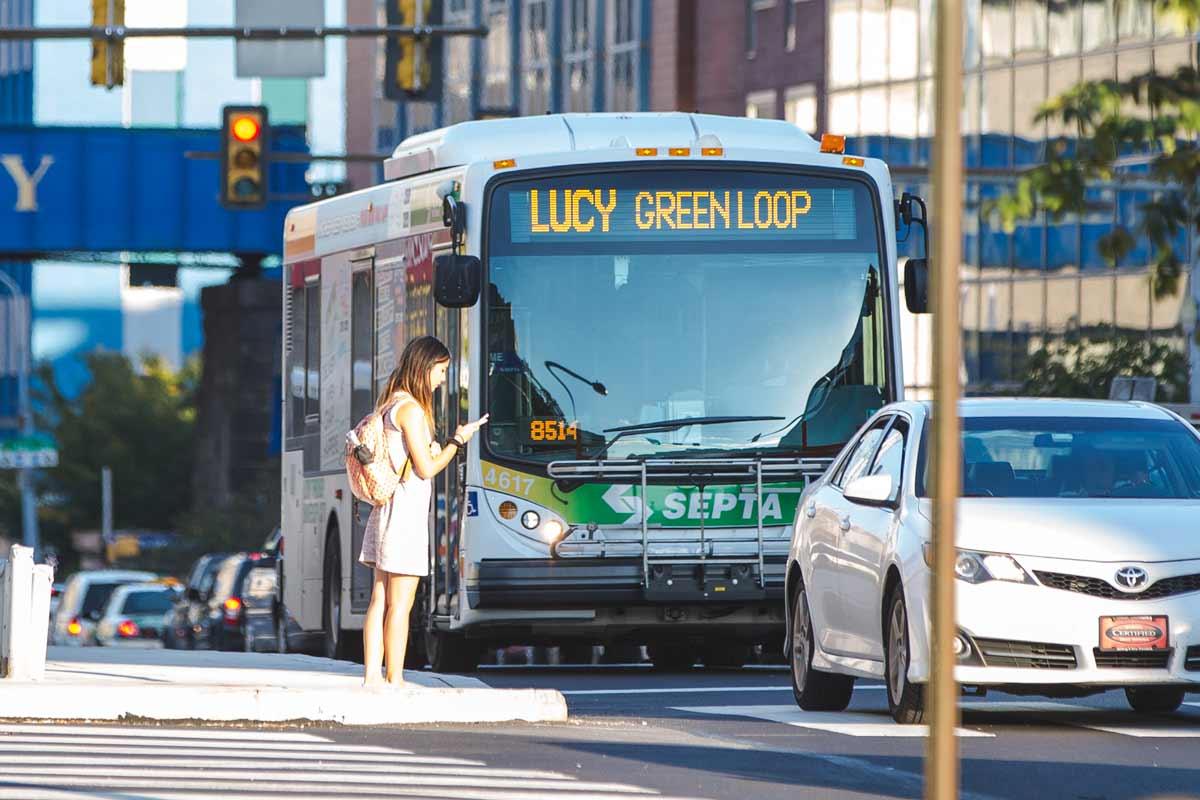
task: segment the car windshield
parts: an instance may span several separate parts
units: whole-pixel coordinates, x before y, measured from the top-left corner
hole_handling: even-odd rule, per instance
[[[963,497],[1004,497],[1190,499],[1200,498],[1200,440],[1180,422],[1162,419],[1040,417],[965,417],[962,422],[963,464]],[[928,436],[923,443],[921,478],[928,478]]]
[[[125,598],[122,606],[121,613],[126,614],[148,614],[165,613],[172,608],[171,592],[165,590],[150,590],[131,592]]]
[[[85,617],[100,613],[104,609],[116,588],[124,584],[118,582],[98,582],[88,585],[79,614]]]
[[[877,202],[864,181],[821,174],[675,168],[568,175],[503,183],[490,196],[486,298],[487,330],[488,449],[497,455],[534,462],[596,456],[619,435],[606,454],[614,458],[837,449],[891,394]],[[617,429],[684,418],[709,418],[707,423],[644,431]]]

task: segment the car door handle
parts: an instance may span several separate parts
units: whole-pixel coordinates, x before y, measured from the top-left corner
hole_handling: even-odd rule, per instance
[[[807,506],[805,510],[806,516],[811,519],[815,518],[817,510],[815,502],[810,502]]]
[[[851,520],[849,515],[846,515],[839,518],[839,525],[840,529],[844,532],[850,530],[851,526]]]

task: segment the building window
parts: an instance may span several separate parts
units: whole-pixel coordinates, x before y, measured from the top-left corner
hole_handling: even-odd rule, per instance
[[[776,119],[776,93],[773,89],[749,93],[746,98],[746,117],[760,119]]]
[[[606,97],[606,109],[610,111],[635,111],[640,109],[641,66],[640,49],[641,27],[641,0],[608,0],[609,14],[607,28],[607,49],[608,53]]]
[[[810,134],[817,130],[817,99],[816,88],[814,84],[804,84],[788,88],[785,95],[785,119]]]
[[[485,0],[484,9],[485,24],[490,31],[482,47],[483,62],[481,72],[483,80],[481,104],[488,110],[507,110],[513,108],[513,77],[512,0]]]
[[[830,0],[830,8],[828,30],[828,79],[830,87],[835,88],[854,86],[859,83],[859,0]]]
[[[584,112],[594,110],[595,68],[595,0],[566,0],[563,4],[564,17],[562,26],[563,82],[564,89],[563,104],[565,112]]]
[[[520,109],[523,115],[543,114],[551,110],[551,7],[548,0],[523,0],[521,45],[523,70]]]
[[[443,43],[444,61],[443,113],[442,124],[449,125],[468,120],[473,117],[471,97],[472,87],[472,39],[468,37],[447,37]],[[472,4],[464,0],[448,0],[445,5],[444,18],[445,25],[473,25]]]

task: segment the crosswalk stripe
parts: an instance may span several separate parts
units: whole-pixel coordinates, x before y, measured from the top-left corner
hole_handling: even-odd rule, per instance
[[[1139,715],[1128,725],[1113,721],[1114,715],[1133,715],[1128,711],[1116,711],[1110,708],[1049,701],[1025,701],[1009,702],[965,701],[961,703],[964,710],[985,712],[1038,714],[1040,720],[1072,727],[1137,738],[1200,738],[1200,727],[1188,727],[1193,721],[1186,718],[1163,718],[1158,725],[1145,725],[1146,719]],[[988,724],[1002,724],[1004,719],[988,720]]]
[[[543,790],[554,789],[560,798],[575,798],[582,793],[598,793],[613,796],[654,795],[654,791],[630,785],[552,780],[518,780],[503,778],[463,778],[439,775],[405,776],[401,787],[385,773],[367,776],[329,775],[323,780],[314,775],[297,780],[287,772],[205,770],[201,775],[192,770],[109,769],[100,774],[93,770],[43,769],[35,775],[7,776],[5,782],[39,786],[82,786],[90,788],[132,788],[197,789],[225,792],[245,786],[250,778],[257,787],[279,782],[272,790],[302,791],[327,790],[333,783],[339,793],[361,793],[366,790],[388,795],[396,789],[427,792],[434,787],[452,787],[468,789],[493,789],[510,791]]]
[[[0,748],[9,744],[32,743],[87,748],[93,745],[134,747],[153,746],[170,746],[185,750],[225,751],[234,753],[247,752],[321,752],[369,755],[379,754],[394,755],[412,755],[411,751],[371,745],[342,744],[324,740],[308,744],[259,742],[249,743],[191,740],[149,740],[144,746],[141,740],[122,740],[99,736],[62,736],[10,734],[0,736]]]
[[[60,736],[76,735],[95,737],[102,733],[107,739],[120,738],[146,738],[211,739],[229,742],[235,740],[270,742],[284,742],[329,743],[328,739],[314,734],[283,731],[260,731],[237,729],[223,729],[135,728],[123,726],[77,726],[46,724],[0,724],[0,734],[48,734]]]
[[[344,800],[348,794],[358,800],[384,800],[397,797],[416,797],[428,800],[565,800],[561,793],[553,791],[524,790],[517,792],[499,790],[456,787],[443,792],[435,788],[415,788],[394,787],[386,791],[357,791],[357,787],[348,787],[346,792],[326,793],[304,789],[293,791],[286,789],[269,790],[259,789],[252,793],[222,790],[220,800],[262,800],[273,795],[285,796],[292,795],[299,800]],[[124,792],[107,791],[86,787],[84,793],[79,789],[62,789],[51,787],[11,788],[0,784],[0,800],[80,800],[87,797],[96,800],[199,800],[204,795],[198,795],[196,789],[184,789],[180,790],[150,786],[138,788],[135,798]],[[571,794],[569,800],[628,800],[628,795],[597,792]],[[654,795],[654,800],[695,800],[686,797]]]
[[[199,747],[180,748],[168,745],[163,746],[149,745],[141,747],[64,744],[49,745],[42,742],[7,743],[0,736],[0,755],[7,753],[83,752],[101,755],[179,755],[206,756],[225,759],[289,757],[302,759],[389,764],[394,763],[420,763],[465,766],[482,766],[485,762],[448,757],[410,755],[400,752],[394,755],[384,748],[372,753],[345,753],[334,749],[315,747],[305,750],[265,750],[261,748],[245,749],[237,751]]]
[[[365,764],[358,762],[329,763],[317,758],[292,758],[287,759],[242,759],[233,764],[223,758],[219,765],[226,768],[251,769],[286,769],[289,774],[303,774],[310,771],[347,773],[366,773],[378,768],[392,775],[411,774],[429,774],[430,762],[402,763],[382,761]],[[207,758],[175,758],[167,756],[132,756],[110,757],[87,755],[23,755],[11,762],[0,753],[0,767],[8,765],[14,768],[45,764],[65,768],[69,766],[86,767],[95,766],[169,768],[200,767],[208,769],[214,766],[214,760]],[[574,776],[550,771],[497,768],[481,765],[462,766],[445,764],[436,766],[439,774],[466,776],[476,775],[483,776],[556,780],[577,780]],[[110,774],[120,774],[111,770],[105,770]]]
[[[923,725],[901,725],[896,723],[885,713],[843,712],[806,712],[793,705],[759,705],[755,706],[718,706],[678,707],[673,710],[705,715],[738,716],[757,718],[803,728],[858,737],[920,738],[928,735],[928,727]],[[956,733],[960,737],[994,738],[994,734],[970,729],[959,728]]]

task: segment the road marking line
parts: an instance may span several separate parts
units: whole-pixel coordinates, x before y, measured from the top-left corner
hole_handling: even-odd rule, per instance
[[[437,764],[459,766],[484,766],[485,762],[447,757],[410,755],[401,753],[393,754],[386,750],[376,753],[345,753],[316,746],[305,750],[265,750],[261,748],[248,748],[233,752],[223,749],[196,747],[157,746],[151,745],[136,747],[60,744],[49,746],[40,742],[23,742],[9,745],[0,737],[0,756],[11,753],[45,753],[50,752],[73,753],[78,752],[101,755],[132,755],[205,756],[233,760],[267,758],[281,758],[387,764],[409,763],[418,764]]]
[[[153,740],[122,740],[101,736],[65,736],[8,734],[0,736],[0,749],[8,743],[38,743],[77,746],[97,745],[138,747],[147,746],[170,746],[182,749],[196,749],[239,752],[270,751],[311,752],[315,751],[368,754],[413,755],[411,751],[393,749],[381,746],[341,744],[328,740],[317,740],[309,744],[257,742],[248,743],[195,740],[181,740],[173,741],[169,738]]]
[[[678,687],[649,688],[611,689],[568,690],[560,690],[563,695],[571,696],[662,694],[720,693],[779,691],[787,692],[792,690],[790,686],[774,686],[770,687],[755,686],[751,687],[696,687],[692,688]]]
[[[1119,721],[1115,724],[1109,721],[1114,714],[1134,714],[1134,712],[1094,706],[1046,701],[1008,702],[965,701],[961,703],[963,710],[1008,713],[1034,713],[1039,715],[1042,721],[1084,729],[1138,738],[1200,738],[1200,727],[1176,727],[1166,718],[1160,726],[1145,726],[1145,718],[1139,715],[1132,719],[1133,724],[1123,725]],[[1087,721],[1086,716],[1101,717],[1107,721],[1103,723]],[[986,724],[1002,724],[1002,720],[991,720]],[[1190,720],[1178,719],[1174,721],[1187,725]]]
[[[253,778],[256,786],[275,782],[294,791],[300,791],[300,787],[326,789],[334,783],[338,792],[349,792],[352,788],[367,789],[386,794],[398,784],[384,771],[376,775],[362,776],[343,774],[319,776],[315,775],[296,780],[286,771],[206,770],[200,775],[195,770],[108,769],[101,773],[94,770],[41,769],[34,775],[6,776],[5,782],[41,786],[62,786],[81,785],[90,788],[193,788],[217,790],[223,792],[244,786],[248,778]],[[626,784],[573,781],[496,778],[483,777],[463,778],[446,775],[426,775],[422,776],[404,776],[404,788],[424,787],[426,795],[430,793],[428,787],[455,787],[454,795],[458,796],[458,789],[556,790],[562,796],[577,796],[584,792],[596,792],[627,797],[631,795],[655,795],[656,791]]]
[[[106,757],[89,755],[21,755],[10,764],[15,770],[28,765],[46,764],[65,768],[69,766],[86,768],[106,766],[156,768],[212,767],[273,770],[286,769],[289,773],[302,774],[310,771],[363,773],[378,769],[391,774],[427,774],[432,771],[442,774],[561,780],[578,780],[575,776],[544,770],[493,768],[485,765],[431,764],[424,762],[397,763],[388,759],[367,764],[352,762],[328,763],[319,755],[306,758],[270,759],[244,759],[233,765],[228,759],[119,756]],[[0,753],[0,767],[8,763]]]
[[[214,728],[192,729],[166,728],[135,728],[120,726],[76,726],[47,724],[15,724],[0,725],[0,734],[39,734],[43,733],[63,736],[74,734],[96,738],[102,731],[105,738],[154,738],[211,739],[218,741],[244,740],[270,742],[304,742],[329,743],[329,739],[314,734],[280,731],[252,731],[240,729],[222,729]]]
[[[858,737],[869,737],[920,738],[928,735],[927,725],[903,725],[896,723],[885,713],[843,712],[806,712],[793,705],[760,705],[756,706],[720,706],[678,707],[673,710],[706,715],[739,716],[762,719],[798,727]],[[959,728],[956,735],[963,737],[994,738],[994,734],[968,729]]]
[[[629,794],[595,792],[566,794],[558,791],[524,790],[517,792],[459,787],[443,792],[425,787],[411,788],[390,786],[386,791],[350,786],[335,793],[324,793],[307,790],[294,790],[287,787],[256,786],[255,793],[239,793],[224,786],[177,789],[148,785],[138,788],[136,800],[198,800],[197,789],[210,788],[221,791],[221,800],[263,800],[268,797],[283,796],[295,797],[299,800],[344,800],[346,796],[369,800],[397,797],[446,798],[453,800],[567,800],[627,800]],[[79,788],[65,789],[50,787],[33,791],[29,788],[11,788],[0,785],[0,800],[79,800],[83,798],[94,798],[106,800],[131,800],[127,795],[82,784]],[[696,800],[691,798],[653,794],[654,800]]]

